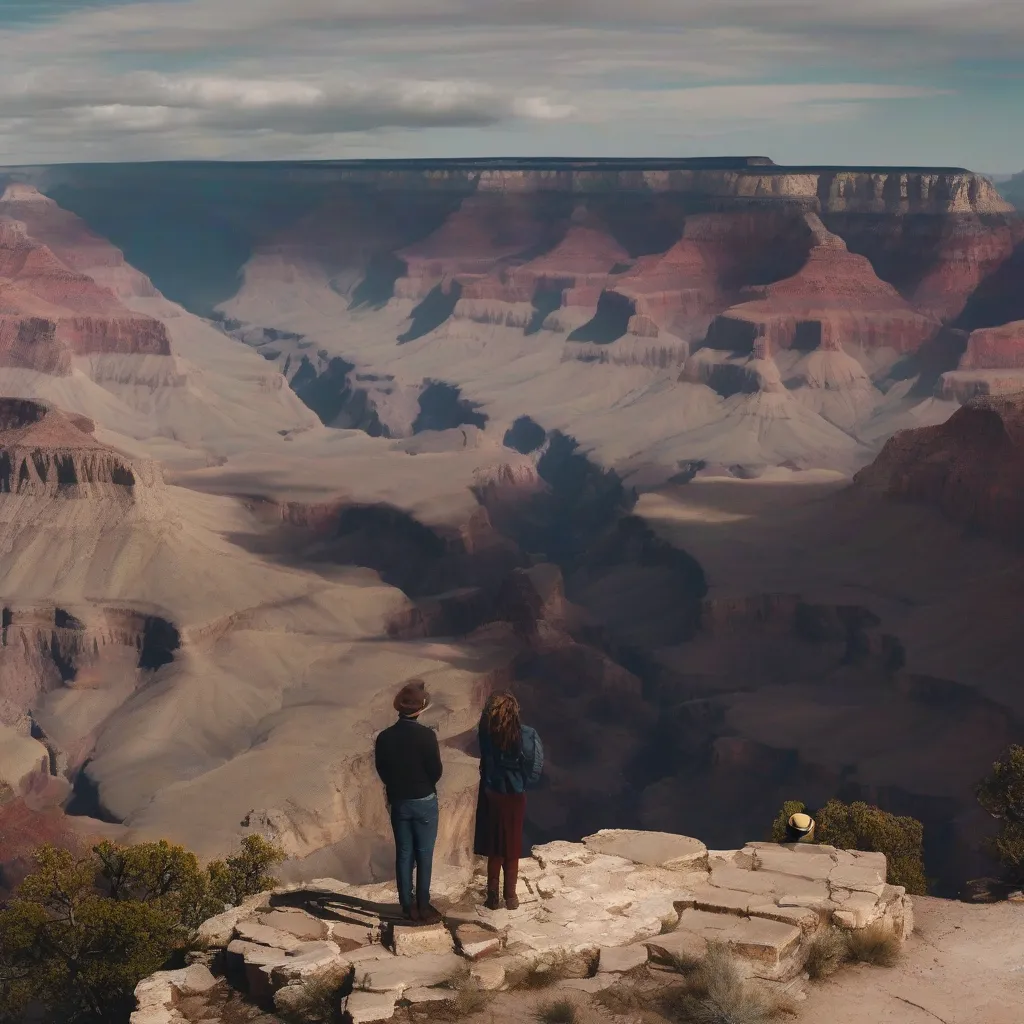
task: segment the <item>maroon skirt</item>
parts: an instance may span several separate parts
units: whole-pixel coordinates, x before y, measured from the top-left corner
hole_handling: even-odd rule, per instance
[[[522,847],[526,800],[525,794],[501,794],[487,790],[481,781],[478,795],[477,816],[474,840],[474,853],[479,856],[499,857],[505,860],[516,860],[522,856]]]

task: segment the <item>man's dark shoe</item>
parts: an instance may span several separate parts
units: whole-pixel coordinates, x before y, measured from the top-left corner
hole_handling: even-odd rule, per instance
[[[431,925],[439,923],[443,920],[441,916],[433,907],[429,906],[425,908],[418,908],[418,919],[420,923]]]
[[[406,919],[417,923],[420,919],[420,909],[414,905],[409,907],[402,907],[402,916]]]
[[[484,904],[485,908],[493,911],[500,910],[502,905],[498,892],[494,891],[489,891]]]

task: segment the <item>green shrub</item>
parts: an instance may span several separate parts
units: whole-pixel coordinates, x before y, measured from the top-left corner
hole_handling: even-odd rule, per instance
[[[1014,884],[1024,884],[1024,746],[1012,745],[1002,759],[994,764],[991,772],[977,787],[977,797],[983,809],[1000,821],[1000,832],[985,845],[1002,866],[1008,881]]]
[[[809,812],[815,820],[815,842],[841,849],[883,853],[887,860],[887,880],[890,884],[902,886],[913,895],[927,894],[927,880],[924,873],[923,854],[923,824],[914,818],[895,815],[862,802],[845,804],[837,800],[831,800],[816,813],[810,812],[803,803],[795,801],[786,802],[772,826],[772,840],[782,842],[786,839],[785,826],[792,813]]]
[[[194,945],[194,929],[206,918],[252,894],[275,884],[267,870],[283,858],[282,852],[259,837],[248,837],[237,855],[202,869],[193,853],[165,841],[125,847],[103,841],[85,858],[47,845],[35,853],[35,870],[24,879],[0,913],[0,1020],[16,1018],[29,1006],[45,1009],[48,1021],[113,1024],[126,1019],[134,1008],[134,988],[142,978],[164,966],[173,953]]]

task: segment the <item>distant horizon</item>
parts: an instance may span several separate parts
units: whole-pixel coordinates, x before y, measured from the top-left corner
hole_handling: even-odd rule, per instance
[[[390,157],[329,157],[311,158],[293,157],[232,159],[228,158],[168,158],[124,160],[72,160],[13,164],[0,162],[0,170],[15,171],[54,167],[143,166],[179,165],[196,166],[212,165],[229,166],[290,165],[341,166],[406,165],[437,166],[484,165],[500,169],[515,169],[516,164],[562,164],[569,165],[608,164],[643,169],[660,165],[675,165],[684,170],[687,165],[701,165],[708,170],[721,168],[758,173],[789,171],[811,172],[850,171],[877,173],[968,173],[994,180],[999,177],[1007,180],[1022,172],[992,173],[965,166],[934,164],[916,165],[900,164],[808,163],[795,164],[778,162],[761,154],[747,155],[724,154],[719,156],[679,157],[652,156],[648,157],[532,155],[424,157],[416,156]],[[744,160],[766,160],[771,162],[739,165]]]
[[[343,0],[0,0],[0,165],[21,166],[178,160],[257,161],[348,159],[441,158],[472,151],[484,158],[519,152],[545,157],[568,152],[613,158],[645,151],[663,159],[683,149],[694,156],[772,151],[780,165],[997,168],[1000,176],[1024,167],[1024,136],[1010,129],[1024,107],[1024,5],[997,0],[935,3],[914,0],[680,0]]]

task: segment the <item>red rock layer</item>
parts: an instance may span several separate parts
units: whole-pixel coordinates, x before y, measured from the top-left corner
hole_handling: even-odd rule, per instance
[[[689,322],[722,311],[736,299],[738,286],[756,280],[769,280],[800,265],[811,243],[807,226],[799,212],[761,208],[742,211],[693,215],[686,220],[682,238],[664,254],[639,257],[634,268],[614,284],[615,291],[634,301],[636,312],[632,328],[642,336],[657,336],[661,328],[686,334]]]
[[[104,268],[117,271],[118,293],[124,295],[152,296],[158,294],[146,275],[127,265],[122,252],[106,240],[94,234],[80,218],[62,208],[31,186],[14,184],[7,187],[0,201],[0,219],[5,218],[24,224],[27,235],[52,251],[61,263],[72,270],[87,274],[91,269]]]
[[[531,302],[538,287],[554,287],[563,289],[562,305],[594,306],[614,269],[630,262],[630,255],[612,236],[606,224],[580,207],[574,214],[563,236],[551,249],[523,264],[500,269],[496,274],[464,284],[462,294],[465,299],[496,299],[507,302]]]
[[[883,492],[887,497],[926,503],[942,511],[948,518],[997,539],[1013,543],[1024,542],[1024,393],[1009,397],[976,399],[961,408],[943,425],[900,431],[889,440],[873,464],[860,471],[854,478],[857,485]]]
[[[22,223],[0,220],[0,365],[26,368],[49,374],[69,375],[72,355],[111,354],[170,355],[170,346],[165,326],[159,320],[128,310],[111,290],[100,285],[89,276],[69,268],[48,247],[27,235]]]
[[[483,194],[467,197],[436,231],[423,240],[397,252],[407,265],[407,277],[396,285],[396,295],[407,298],[421,299],[439,284],[457,278],[482,276],[495,270],[504,262],[542,243],[551,229],[539,216],[540,210],[535,196],[499,196]]]
[[[30,402],[11,399],[0,402],[0,485],[0,493],[29,494],[42,497],[73,496],[80,497],[95,487],[126,494],[139,484],[151,485],[160,481],[159,471],[148,461],[135,466],[120,453],[96,440],[87,430],[93,423],[84,417],[71,418],[58,411]]]
[[[802,268],[793,276],[772,284],[742,289],[749,300],[732,307],[712,323],[706,340],[710,347],[746,351],[757,350],[764,357],[781,348],[820,348],[837,350],[844,345],[893,349],[901,353],[916,351],[923,342],[935,336],[940,324],[916,311],[891,285],[879,279],[867,258],[849,252],[843,240],[827,231],[815,215],[806,217],[815,241]]]
[[[1024,369],[1024,321],[1017,321],[999,327],[976,330],[970,334],[965,352],[959,363],[960,370],[1009,369]]]
[[[920,281],[909,297],[914,305],[932,317],[946,321],[955,320],[962,313],[975,290],[1012,256],[1015,248],[1024,240],[1024,226],[1018,218],[986,219],[971,215],[948,218],[938,244],[932,249],[926,262],[931,268]]]

